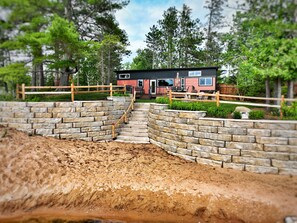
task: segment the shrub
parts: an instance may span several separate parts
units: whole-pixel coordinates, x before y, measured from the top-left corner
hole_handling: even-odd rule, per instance
[[[282,106],[283,115],[285,119],[293,119],[297,120],[297,102],[293,102],[291,106],[285,106],[287,105]]]
[[[234,111],[233,114],[233,118],[236,119],[241,119],[242,117],[241,113],[238,111]]]
[[[258,110],[252,110],[254,111],[250,111],[249,115],[249,119],[263,119],[264,117],[264,111]]]
[[[157,97],[156,99],[156,103],[165,104],[169,104],[169,98],[167,97]]]

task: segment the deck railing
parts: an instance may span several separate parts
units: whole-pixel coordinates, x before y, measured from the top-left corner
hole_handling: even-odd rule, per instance
[[[75,101],[75,94],[90,93],[109,93],[110,97],[111,95],[112,97],[114,92],[121,92],[126,93],[126,87],[124,84],[123,86],[119,85],[114,85],[111,83],[110,85],[106,85],[84,86],[75,86],[73,83],[69,86],[25,86],[25,84],[19,85],[17,85],[16,90],[16,95],[17,99],[21,99],[25,101],[26,95],[58,95],[67,94],[71,95],[71,101]],[[62,92],[61,89],[65,89]]]
[[[136,92],[134,89],[133,94],[133,96],[131,102],[129,106],[122,116],[114,123],[113,122],[112,129],[112,138],[115,139],[117,138],[116,128],[121,124],[124,123],[128,123],[128,116],[131,110],[134,110],[134,103],[136,99]]]

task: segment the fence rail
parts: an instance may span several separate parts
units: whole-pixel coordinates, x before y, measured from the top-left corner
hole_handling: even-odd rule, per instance
[[[198,93],[178,92],[174,92],[170,90],[169,93],[169,101],[171,105],[173,100],[189,101],[210,102],[216,102],[216,106],[220,106],[221,102],[223,104],[231,104],[242,105],[260,107],[281,108],[285,103],[286,102],[297,102],[297,101],[296,97],[295,99],[284,98],[284,95],[281,96],[281,98],[275,98],[255,97],[232,95],[220,94],[220,92],[219,91],[215,93],[211,94],[207,93]],[[252,100],[262,100],[267,102],[272,101],[280,101],[280,104],[276,105],[271,104],[267,103],[256,103],[237,101],[222,100],[219,98],[230,98],[235,99],[233,98]],[[282,115],[282,110],[280,109],[281,117]]]
[[[21,99],[25,101],[26,95],[54,95],[52,94],[58,95],[67,94],[71,95],[71,101],[74,101],[75,97],[75,94],[90,93],[109,93],[110,97],[111,95],[112,97],[114,92],[121,92],[126,93],[126,86],[116,85],[112,85],[112,82],[110,85],[106,85],[84,86],[74,86],[76,85],[72,84],[69,86],[25,86],[25,84],[19,85],[17,85],[16,90],[16,95],[17,99]],[[69,91],[57,91],[60,89],[69,89]],[[46,90],[54,90],[56,91],[35,91],[38,90]],[[81,89],[89,89],[87,90],[79,90]],[[31,90],[36,90],[34,91]]]
[[[126,124],[128,121],[128,115],[131,110],[134,110],[134,103],[136,99],[136,91],[133,92],[133,97],[129,106],[122,116],[112,125],[112,138],[115,139],[117,138],[116,128],[121,124],[125,122]]]

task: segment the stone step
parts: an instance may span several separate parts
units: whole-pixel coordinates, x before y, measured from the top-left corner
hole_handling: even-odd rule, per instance
[[[137,125],[137,126],[140,125],[140,126],[143,125],[147,125],[147,121],[145,120],[137,121],[136,119],[135,121],[132,119],[130,119],[128,123],[128,124]]]
[[[141,125],[137,125],[137,129],[147,129],[148,128],[147,124],[143,125],[145,124]],[[130,121],[126,126],[126,127],[131,128],[132,128],[136,129],[135,124],[131,124]]]
[[[117,141],[119,141],[133,143],[149,143],[149,138],[147,137],[136,137],[126,136],[121,135],[117,136],[116,142]]]
[[[146,128],[136,128],[132,127],[134,128],[125,126],[122,128],[121,127],[121,132],[129,132],[134,133],[132,132],[144,133],[148,133],[148,129]]]
[[[137,132],[139,131],[131,132],[122,130],[120,133],[120,136],[124,136],[139,137],[148,137],[148,132]]]

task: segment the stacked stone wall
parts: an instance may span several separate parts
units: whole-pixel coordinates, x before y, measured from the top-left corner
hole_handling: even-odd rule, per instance
[[[79,139],[89,141],[97,141],[112,140],[112,124],[120,118],[131,103],[131,98],[127,97],[114,97],[110,100],[106,101],[99,101],[85,102],[81,101],[69,102],[0,102],[0,124],[33,134],[54,137],[62,139]]]
[[[167,105],[151,104],[149,115],[149,135],[151,143],[161,147],[170,153],[198,163],[212,165],[225,168],[229,168],[258,173],[283,174],[297,175],[297,121],[236,120],[228,119],[202,118],[206,112],[176,111],[167,109]]]

